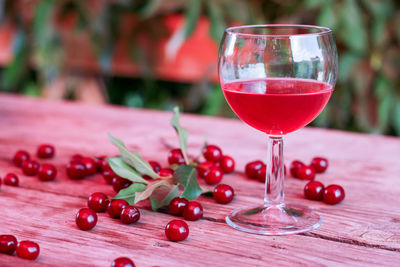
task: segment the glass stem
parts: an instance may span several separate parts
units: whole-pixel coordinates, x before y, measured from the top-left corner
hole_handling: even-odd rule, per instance
[[[268,136],[268,155],[267,160],[265,188],[264,205],[279,205],[284,203],[284,171],[283,148],[283,141],[282,137]]]

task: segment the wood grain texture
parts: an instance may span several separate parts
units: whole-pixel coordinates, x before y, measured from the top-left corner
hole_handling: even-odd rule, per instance
[[[233,186],[237,192],[235,200],[230,205],[218,205],[211,198],[201,197],[200,201],[205,209],[205,218],[196,222],[189,222],[190,232],[189,239],[178,244],[166,241],[163,228],[173,216],[149,211],[146,203],[141,205],[142,219],[136,224],[127,226],[100,213],[98,225],[90,232],[77,230],[73,218],[78,209],[86,205],[87,198],[92,192],[101,191],[112,196],[112,190],[99,174],[80,182],[68,180],[64,172],[69,156],[77,152],[87,155],[115,155],[118,151],[107,141],[107,131],[124,140],[128,146],[140,151],[145,158],[157,160],[166,165],[167,149],[164,142],[177,147],[177,139],[169,123],[172,113],[105,106],[95,107],[63,102],[49,102],[9,95],[0,95],[0,177],[9,172],[16,172],[20,177],[20,188],[14,188],[3,185],[0,190],[0,234],[15,234],[19,240],[30,239],[39,242],[42,254],[34,264],[13,256],[0,255],[0,266],[109,266],[114,258],[121,256],[130,256],[138,266],[213,266],[318,265],[379,265],[394,266],[400,264],[400,178],[400,142],[398,138],[349,133],[337,131],[307,128],[286,136],[285,155],[287,164],[294,159],[309,161],[314,155],[326,156],[330,162],[328,172],[317,177],[325,184],[338,183],[346,189],[346,199],[340,205],[330,206],[323,203],[305,200],[302,193],[305,182],[287,177],[285,186],[286,200],[311,206],[321,215],[323,223],[320,228],[310,233],[281,237],[270,237],[247,234],[229,228],[224,222],[225,214],[236,207],[260,202],[263,196],[263,184],[245,179],[242,171],[247,161],[266,157],[266,137],[236,120],[187,115],[182,116],[182,123],[189,131],[189,152],[194,155],[198,153],[205,135],[213,143],[220,145],[225,153],[233,156],[237,163],[237,172],[224,177],[224,182]],[[15,151],[22,148],[34,153],[37,145],[44,142],[56,144],[57,154],[53,162],[60,171],[56,181],[44,183],[35,178],[25,176],[11,164],[10,159]]]

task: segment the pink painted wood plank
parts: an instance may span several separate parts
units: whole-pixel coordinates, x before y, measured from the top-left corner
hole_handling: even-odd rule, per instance
[[[123,226],[102,215],[95,231],[89,233],[76,230],[73,224],[73,216],[77,209],[84,206],[87,196],[96,191],[102,191],[112,196],[112,189],[104,183],[103,178],[98,175],[79,182],[70,181],[65,174],[65,167],[69,156],[77,152],[87,155],[113,155],[118,152],[107,140],[107,131],[123,139],[129,146],[138,150],[148,159],[155,159],[166,165],[167,149],[163,142],[177,146],[175,134],[169,124],[171,113],[106,106],[97,107],[61,102],[49,102],[9,95],[0,95],[0,177],[11,170],[20,175],[21,188],[12,188],[4,186],[0,190],[0,202],[5,209],[0,212],[1,233],[13,233],[24,238],[36,238],[43,248],[39,263],[57,264],[59,259],[68,264],[83,264],[83,255],[88,255],[92,264],[108,266],[117,251],[127,253],[142,266],[154,264],[162,266],[185,265],[184,260],[192,260],[193,265],[222,264],[258,266],[267,262],[286,265],[312,263],[316,264],[357,263],[357,259],[364,259],[359,264],[375,264],[394,265],[399,262],[400,240],[400,201],[398,197],[400,190],[400,160],[400,138],[356,134],[337,131],[307,128],[286,136],[286,162],[295,159],[307,161],[316,155],[327,156],[331,162],[328,172],[317,177],[325,184],[336,183],[343,185],[346,191],[346,200],[341,204],[336,206],[305,200],[302,194],[304,182],[289,177],[286,182],[286,200],[314,207],[322,217],[323,223],[319,229],[308,234],[285,237],[268,237],[245,234],[231,229],[223,223],[224,216],[233,208],[262,201],[263,185],[246,179],[242,172],[247,161],[265,157],[267,138],[239,121],[190,115],[183,115],[182,123],[189,131],[189,151],[196,155],[203,142],[203,137],[208,136],[209,142],[219,144],[226,154],[232,155],[236,159],[238,173],[224,176],[224,182],[233,186],[238,195],[230,205],[218,205],[212,199],[201,197],[200,201],[205,209],[205,219],[190,224],[191,235],[189,240],[180,244],[171,243],[165,240],[161,230],[172,216],[143,210],[143,217],[139,225]],[[57,155],[53,161],[61,172],[55,182],[43,183],[34,178],[24,176],[9,163],[13,153],[21,148],[34,152],[38,143],[49,142],[56,145]],[[75,238],[87,241],[93,238],[95,249],[81,249],[73,244]],[[127,238],[143,245],[140,256],[133,257],[136,248],[124,244],[120,241]],[[0,256],[0,265],[11,264],[16,257]],[[112,229],[111,240],[116,236],[115,242],[111,245],[103,228]],[[60,258],[59,254],[66,250],[77,257]],[[177,253],[182,250],[188,255],[183,257]],[[170,245],[166,247],[155,245],[157,243]],[[24,215],[22,211],[29,211],[30,216]],[[112,248],[110,253],[104,250],[108,247]],[[50,198],[54,203],[46,204]],[[156,260],[150,262],[149,255]]]

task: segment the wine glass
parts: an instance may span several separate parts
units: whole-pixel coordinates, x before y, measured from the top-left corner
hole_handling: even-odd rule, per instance
[[[328,28],[316,26],[300,25],[278,25],[255,25],[232,27],[226,29],[219,49],[219,79],[225,97],[231,108],[239,118],[249,125],[267,134],[268,138],[268,148],[264,203],[256,206],[238,208],[230,213],[226,218],[226,222],[233,228],[252,233],[270,235],[279,235],[299,233],[315,229],[321,224],[320,216],[307,207],[295,204],[284,203],[284,179],[283,136],[304,127],[319,115],[331,97],[336,82],[337,70],[337,53],[332,31]]]

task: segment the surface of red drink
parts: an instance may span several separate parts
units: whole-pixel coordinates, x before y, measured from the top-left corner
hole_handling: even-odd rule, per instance
[[[241,80],[224,84],[223,89],[224,95],[232,109],[244,122],[253,127],[270,135],[283,135],[297,130],[305,126],[317,117],[324,108],[332,94],[333,90],[332,86],[326,83],[308,79],[286,78],[266,78],[268,79]]]

